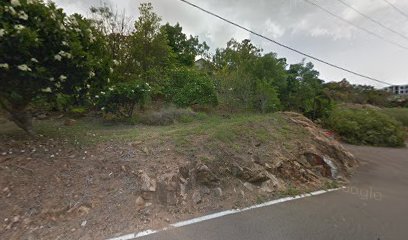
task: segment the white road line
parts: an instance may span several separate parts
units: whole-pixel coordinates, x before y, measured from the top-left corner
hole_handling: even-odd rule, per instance
[[[172,224],[170,224],[170,228],[175,228],[181,227],[201,222],[217,218],[250,210],[277,204],[303,198],[320,195],[325,193],[334,191],[346,188],[344,186],[339,188],[332,189],[326,190],[321,190],[309,193],[299,195],[292,197],[288,197],[274,200],[260,204],[241,209],[228,210],[212,214],[196,218],[180,222]],[[165,228],[160,230],[147,230],[142,232],[129,234],[114,238],[106,239],[109,240],[129,240],[138,238],[150,235],[159,232],[168,230],[169,228]]]

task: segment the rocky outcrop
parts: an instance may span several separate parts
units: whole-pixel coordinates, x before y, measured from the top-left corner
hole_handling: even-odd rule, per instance
[[[352,169],[356,166],[357,162],[351,153],[347,152],[337,141],[328,135],[311,121],[299,114],[293,113],[284,113],[283,115],[291,124],[300,126],[308,131],[309,141],[299,142],[294,151],[284,153],[282,149],[271,149],[272,145],[265,145],[258,142],[253,144],[246,155],[238,155],[227,149],[222,149],[217,152],[212,152],[211,160],[204,162],[200,159],[208,159],[202,157],[192,156],[187,163],[172,171],[154,176],[150,176],[142,171],[138,172],[142,199],[138,198],[136,202],[137,207],[150,202],[166,206],[188,206],[192,207],[200,205],[208,198],[216,199],[229,197],[224,192],[247,197],[284,192],[295,187],[318,188],[322,186],[328,181],[345,181],[350,175]]]

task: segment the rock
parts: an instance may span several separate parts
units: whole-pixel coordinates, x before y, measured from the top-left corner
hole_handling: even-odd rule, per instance
[[[253,183],[261,183],[267,181],[269,179],[268,174],[268,172],[264,171],[260,171],[262,172],[259,172],[252,176],[250,177],[252,178],[248,179],[248,182]]]
[[[211,170],[205,165],[202,165],[196,168],[196,181],[197,183],[209,186],[213,186],[218,184],[219,180]]]
[[[78,213],[80,213],[80,215],[85,215],[89,214],[90,208],[85,206],[80,206],[78,209]]]
[[[143,208],[141,207],[145,206],[145,200],[140,196],[136,198],[135,203],[137,208]]]
[[[144,147],[142,151],[147,155],[151,154],[150,153],[149,149],[146,147]]]
[[[242,185],[244,185],[244,187],[250,191],[254,191],[254,187],[251,183],[247,182],[246,182]]]
[[[223,196],[223,192],[221,188],[219,187],[214,189],[215,195],[217,197],[222,197]]]
[[[67,126],[72,126],[76,124],[76,120],[72,119],[68,119],[64,121],[64,125]]]
[[[86,220],[82,221],[81,226],[81,227],[85,227],[87,223],[87,221]]]
[[[180,184],[180,194],[183,200],[186,200],[187,198],[186,185],[187,185],[185,182],[184,184]]]
[[[195,191],[192,196],[192,199],[195,204],[197,204],[201,203],[202,199],[201,195],[199,191]]]
[[[36,118],[40,120],[43,120],[47,118],[47,115],[45,114],[39,114]]]
[[[140,175],[141,187],[141,191],[148,192],[155,192],[156,190],[156,182],[155,180],[150,178],[147,174],[142,171]]]
[[[179,177],[178,174],[164,174],[158,177],[157,190],[157,194],[159,202],[164,205],[176,205],[178,200],[177,197],[179,192],[181,192],[179,181]]]
[[[14,216],[12,220],[13,223],[16,223],[20,221],[20,216],[16,215],[18,216]]]
[[[241,167],[237,164],[236,163],[234,164],[233,165],[231,169],[231,173],[232,171],[233,176],[238,177],[239,177],[243,175],[243,171],[244,171],[242,167]]]
[[[210,193],[210,189],[207,187],[205,186],[201,188],[201,191],[202,195],[209,195]]]

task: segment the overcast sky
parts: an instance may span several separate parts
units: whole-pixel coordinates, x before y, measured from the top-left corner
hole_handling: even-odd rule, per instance
[[[375,37],[335,18],[302,0],[189,0],[194,3],[278,41],[330,62],[390,83],[399,84],[408,84],[408,50],[393,45]],[[287,58],[289,63],[296,63],[301,61],[303,57],[250,34],[189,6],[177,0],[151,0],[156,12],[162,17],[163,23],[168,22],[172,24],[179,22],[187,34],[198,35],[201,40],[207,42],[213,50],[218,47],[225,47],[228,40],[234,38],[238,40],[251,39],[254,44],[268,52],[272,51],[278,53],[278,56]],[[374,19],[408,37],[408,19],[396,11],[383,0],[343,0]],[[311,0],[354,23],[371,31],[389,40],[408,47],[408,40],[376,25],[340,3],[338,0]],[[338,81],[346,77],[351,83],[370,84],[379,87],[385,86],[332,68],[319,63],[314,62],[316,67],[321,72],[321,78],[327,81]],[[69,13],[77,12],[86,16],[89,12],[89,7],[101,5],[101,0],[56,0],[57,5],[63,8]],[[125,9],[126,14],[136,19],[138,15],[138,8],[139,4],[147,1],[133,0],[106,0],[105,2],[120,10]],[[403,11],[408,13],[408,0],[388,0]]]

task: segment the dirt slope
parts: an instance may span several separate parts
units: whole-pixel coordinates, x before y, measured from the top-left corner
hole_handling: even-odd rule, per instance
[[[169,223],[223,209],[238,208],[287,195],[335,186],[340,182],[346,181],[357,162],[341,145],[303,116],[293,113],[281,113],[270,115],[215,118],[187,124],[178,124],[170,127],[115,129],[108,129],[102,126],[93,128],[87,127],[70,128],[77,135],[96,137],[107,136],[106,140],[93,144],[74,146],[67,140],[45,131],[44,137],[33,140],[22,138],[15,139],[3,133],[0,148],[0,185],[2,193],[0,204],[2,224],[0,231],[0,239],[101,239],[139,230],[163,227]],[[56,122],[57,131],[69,131],[70,127],[63,126],[61,122]]]

